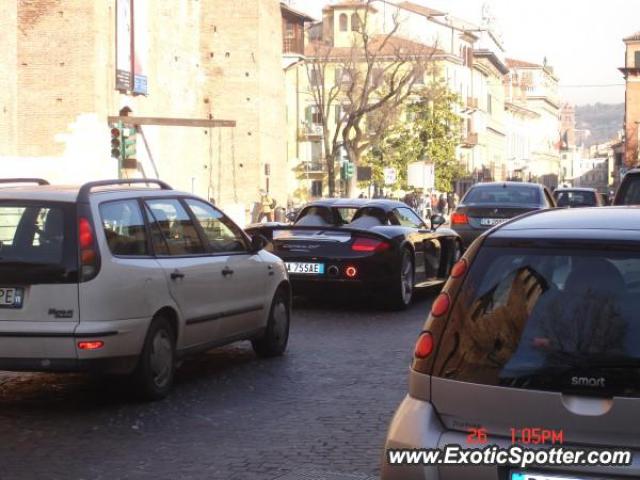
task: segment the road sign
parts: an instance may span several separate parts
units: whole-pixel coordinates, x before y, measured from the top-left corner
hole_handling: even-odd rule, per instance
[[[397,181],[397,172],[395,168],[385,168],[383,171],[384,177],[384,181],[385,185],[392,185],[396,183]]]

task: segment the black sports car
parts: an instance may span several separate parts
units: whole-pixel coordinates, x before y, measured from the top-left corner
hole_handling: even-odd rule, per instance
[[[432,227],[428,227],[414,211],[404,203],[388,200],[346,199],[327,199],[309,203],[301,209],[292,225],[272,224],[252,225],[246,229],[250,235],[262,234],[269,242],[267,248],[285,261],[294,290],[301,294],[324,287],[357,287],[375,294],[391,306],[401,309],[409,305],[415,288],[442,285],[448,277],[452,267],[461,256],[462,244],[460,237],[450,229],[439,228],[445,221],[439,214],[431,218]]]

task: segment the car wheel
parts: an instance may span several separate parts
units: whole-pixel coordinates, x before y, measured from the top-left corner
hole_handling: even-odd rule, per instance
[[[252,341],[252,345],[255,352],[262,357],[273,357],[282,355],[285,351],[288,342],[290,322],[290,303],[286,295],[279,289],[275,295],[272,302],[268,321],[265,334],[260,338]]]
[[[406,247],[403,251],[400,266],[400,271],[394,283],[391,287],[392,293],[390,300],[390,305],[393,309],[400,310],[406,309],[410,304],[413,296],[414,288],[414,280],[415,276],[414,271],[414,264],[411,252]]]
[[[132,375],[133,385],[139,395],[146,400],[158,400],[164,398],[172,387],[175,370],[175,335],[168,320],[164,317],[156,317],[152,322],[147,333],[142,351],[136,369]]]

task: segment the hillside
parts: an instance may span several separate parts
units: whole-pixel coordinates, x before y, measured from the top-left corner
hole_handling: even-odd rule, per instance
[[[590,130],[591,134],[587,139],[586,146],[603,143],[616,137],[619,131],[623,128],[624,114],[624,104],[605,104],[598,103],[591,105],[576,106],[576,121],[578,129],[583,129]]]

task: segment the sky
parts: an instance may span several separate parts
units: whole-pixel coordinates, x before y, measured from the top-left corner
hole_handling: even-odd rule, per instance
[[[546,57],[560,79],[561,93],[564,100],[579,105],[595,103],[624,103],[624,80],[618,69],[624,65],[624,44],[621,39],[640,30],[640,0],[412,0],[417,3],[450,13],[468,21],[480,23],[483,3],[489,4],[497,25],[502,34],[507,56],[541,64]],[[337,3],[336,0],[291,0],[291,5],[321,20],[321,9],[327,3]]]

